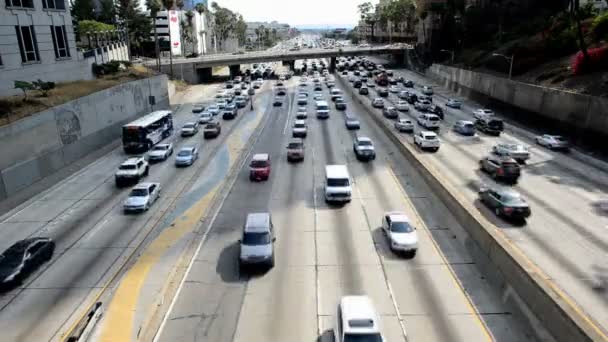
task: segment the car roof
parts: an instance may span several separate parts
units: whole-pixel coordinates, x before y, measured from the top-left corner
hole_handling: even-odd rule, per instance
[[[188,150],[189,151],[194,149],[196,147],[194,146],[184,146],[180,148],[180,151]]]
[[[356,137],[356,140],[359,141],[367,141],[371,142],[371,139],[368,137],[363,136],[361,137]]]
[[[492,189],[501,196],[505,195],[509,195],[513,197],[521,197],[521,194],[518,192],[510,188],[503,187]]]
[[[343,321],[347,324],[343,327],[351,331],[361,330],[369,332],[378,332],[379,330],[377,314],[371,301],[368,296],[345,296],[341,298],[340,303]]]
[[[135,189],[147,189],[152,185],[158,185],[161,183],[151,182],[142,182],[144,183],[139,183],[132,188]]]
[[[407,215],[403,212],[395,211],[391,211],[393,212],[386,212],[385,215],[390,217],[391,221],[404,222],[410,222],[410,221]]]
[[[459,120],[456,122],[463,125],[468,124],[473,124],[473,122],[468,120]]]
[[[245,228],[245,232],[266,232],[270,227],[270,214],[267,212],[259,212],[257,213],[248,213],[246,219]]]
[[[134,165],[138,163],[143,157],[141,156],[137,156],[133,157],[130,157],[121,164],[122,165]]]
[[[421,131],[421,134],[425,136],[435,136],[436,138],[437,134],[436,133],[429,131]]]
[[[269,160],[269,154],[267,153],[257,153],[259,154],[254,154],[252,158],[252,161],[264,161]]]

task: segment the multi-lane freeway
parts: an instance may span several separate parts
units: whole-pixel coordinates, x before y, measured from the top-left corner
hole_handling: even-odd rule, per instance
[[[504,303],[504,291],[491,286],[468,247],[470,240],[460,225],[380,127],[367,110],[346,93],[347,111],[360,121],[361,129],[352,132],[345,128],[345,112],[335,109],[325,84],[321,93],[330,104],[330,118],[322,121],[315,117],[312,83],[300,87],[300,76],[286,81],[287,100],[281,107],[272,106],[274,80],[268,80],[254,97],[254,109],[242,108],[235,121],[221,121],[222,132],[217,139],[205,140],[200,133],[187,139],[175,135],[168,139],[176,148],[194,144],[200,146],[201,156],[190,168],[176,169],[171,160],[152,165],[147,181],[161,182],[164,193],[149,211],[139,215],[124,215],[121,206],[130,189],[115,188],[113,174],[126,156],[119,147],[70,177],[0,217],[1,246],[3,250],[17,240],[32,236],[49,236],[58,244],[53,258],[17,288],[0,296],[0,340],[17,341],[63,340],[95,302],[102,301],[103,317],[94,328],[93,339],[105,341],[331,341],[336,323],[336,307],[342,295],[369,295],[380,316],[382,331],[387,341],[524,341],[536,339],[527,318]],[[606,216],[593,205],[602,199],[608,181],[604,173],[579,159],[535,147],[517,187],[531,203],[533,214],[525,226],[508,224],[477,203],[479,210],[600,324],[607,325],[606,295],[594,286],[606,275]],[[497,140],[483,135],[468,139],[449,131],[455,120],[469,118],[477,104],[465,99],[462,110],[447,109],[441,132],[442,144],[439,153],[421,153],[473,202],[480,184],[494,182],[476,169],[478,161]],[[275,227],[275,267],[246,273],[238,268],[239,242],[247,212],[270,212]],[[380,228],[384,212],[404,211],[417,229],[419,248],[413,259],[392,252]],[[342,206],[328,205],[324,200],[324,172],[327,164],[346,164],[353,181],[352,201]],[[309,92],[305,159],[298,163],[287,162],[286,149],[298,109],[296,92]],[[197,118],[190,112],[194,103],[211,103],[222,84],[193,86],[179,98],[173,109],[176,128]],[[268,153],[272,162],[270,179],[260,182],[250,182],[248,163],[254,153]],[[371,138],[377,151],[375,161],[359,162],[351,146],[356,135]],[[504,137],[530,145],[532,132],[509,125]],[[416,73],[396,71],[419,86],[433,83]],[[443,106],[450,93],[436,86],[434,101]],[[337,82],[339,87],[351,87],[346,80]],[[402,141],[412,143],[409,135],[401,134]],[[413,107],[402,117],[417,115]],[[387,101],[398,100],[392,93]],[[377,97],[372,88],[369,97]]]

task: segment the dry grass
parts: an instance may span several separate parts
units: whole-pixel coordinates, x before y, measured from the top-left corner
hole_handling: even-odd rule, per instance
[[[123,83],[141,79],[155,75],[157,73],[140,65],[136,65],[126,70],[113,75],[108,75],[94,80],[57,83],[56,88],[48,92],[48,97],[43,97],[41,92],[35,91],[28,91],[28,101],[23,101],[23,96],[19,95],[0,98],[0,127],[7,124],[55,106],[63,104],[70,101]]]

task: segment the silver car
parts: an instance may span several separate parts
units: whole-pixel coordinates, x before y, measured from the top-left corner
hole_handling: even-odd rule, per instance
[[[153,147],[148,154],[149,160],[152,161],[163,161],[167,159],[173,152],[173,147],[171,143],[166,143],[168,144],[159,144]]]
[[[177,154],[175,160],[175,165],[178,166],[188,166],[193,165],[194,161],[198,159],[198,153],[199,155],[198,148],[195,146],[185,146],[187,147],[182,147],[178,153]]]
[[[558,135],[553,135],[545,134],[536,137],[535,139],[536,143],[547,148],[555,150],[568,150],[570,146],[567,140],[563,137]]]
[[[132,190],[128,197],[123,204],[123,209],[125,213],[134,212],[140,212],[147,211],[150,207],[160,196],[161,186],[160,188],[160,183],[145,182],[147,183],[141,183],[135,186]]]
[[[527,148],[521,144],[513,143],[500,143],[493,146],[492,151],[495,155],[502,156],[510,157],[514,159],[520,163],[524,163],[530,158],[530,154]]]
[[[400,118],[394,124],[395,129],[396,129],[400,132],[413,132],[414,130],[414,125],[412,121],[408,119]]]

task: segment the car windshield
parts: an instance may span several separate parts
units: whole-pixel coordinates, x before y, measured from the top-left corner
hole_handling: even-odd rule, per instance
[[[327,186],[334,187],[342,187],[349,186],[349,180],[347,179],[343,179],[329,178],[327,181]]]
[[[499,120],[493,120],[488,123],[488,126],[497,129],[503,129],[503,122]]]
[[[410,227],[410,224],[406,222],[392,222],[391,227],[391,231],[401,233],[408,233],[413,232],[413,229],[411,225]]]
[[[382,342],[382,338],[380,334],[374,333],[376,334],[346,334],[345,333],[343,342]]]
[[[250,166],[256,168],[256,167],[260,168],[265,167],[267,166],[267,162],[262,160],[256,160],[252,161]]]
[[[193,128],[194,126],[194,124],[186,124],[182,127],[188,129],[190,128]]]
[[[432,116],[428,118],[430,122],[431,121],[439,121],[439,118],[434,116]]]
[[[294,128],[304,128],[306,127],[305,123],[295,123],[294,126]]]
[[[367,141],[363,140],[364,141],[359,141],[358,144],[360,146],[372,146],[372,142],[371,141]]]
[[[242,243],[245,245],[266,245],[270,243],[271,242],[271,238],[269,232],[253,233],[249,232],[251,233],[244,233],[243,236]]]
[[[427,140],[435,140],[436,137],[432,135],[426,135],[425,138]]]
[[[301,149],[303,147],[302,143],[293,142],[288,144],[288,149]]]
[[[515,193],[502,193],[501,196],[502,202],[508,205],[521,204],[524,202],[524,201],[519,194]]]
[[[133,189],[130,194],[130,197],[143,197],[148,195],[148,190],[146,189]]]
[[[153,148],[153,151],[164,151],[168,150],[169,146],[167,145],[158,145]]]
[[[134,170],[136,169],[136,165],[128,164],[130,165],[121,165],[119,166],[119,170]]]
[[[564,142],[566,141],[563,137],[559,136],[554,136],[553,139],[560,142]]]
[[[473,129],[474,127],[474,125],[470,123],[467,123],[463,125],[463,127],[469,129]]]
[[[191,151],[189,150],[181,150],[177,155],[180,157],[186,157],[191,156]]]
[[[21,241],[6,249],[0,256],[0,265],[5,266],[14,266],[18,265],[21,261],[26,248],[26,244],[22,241]]]

